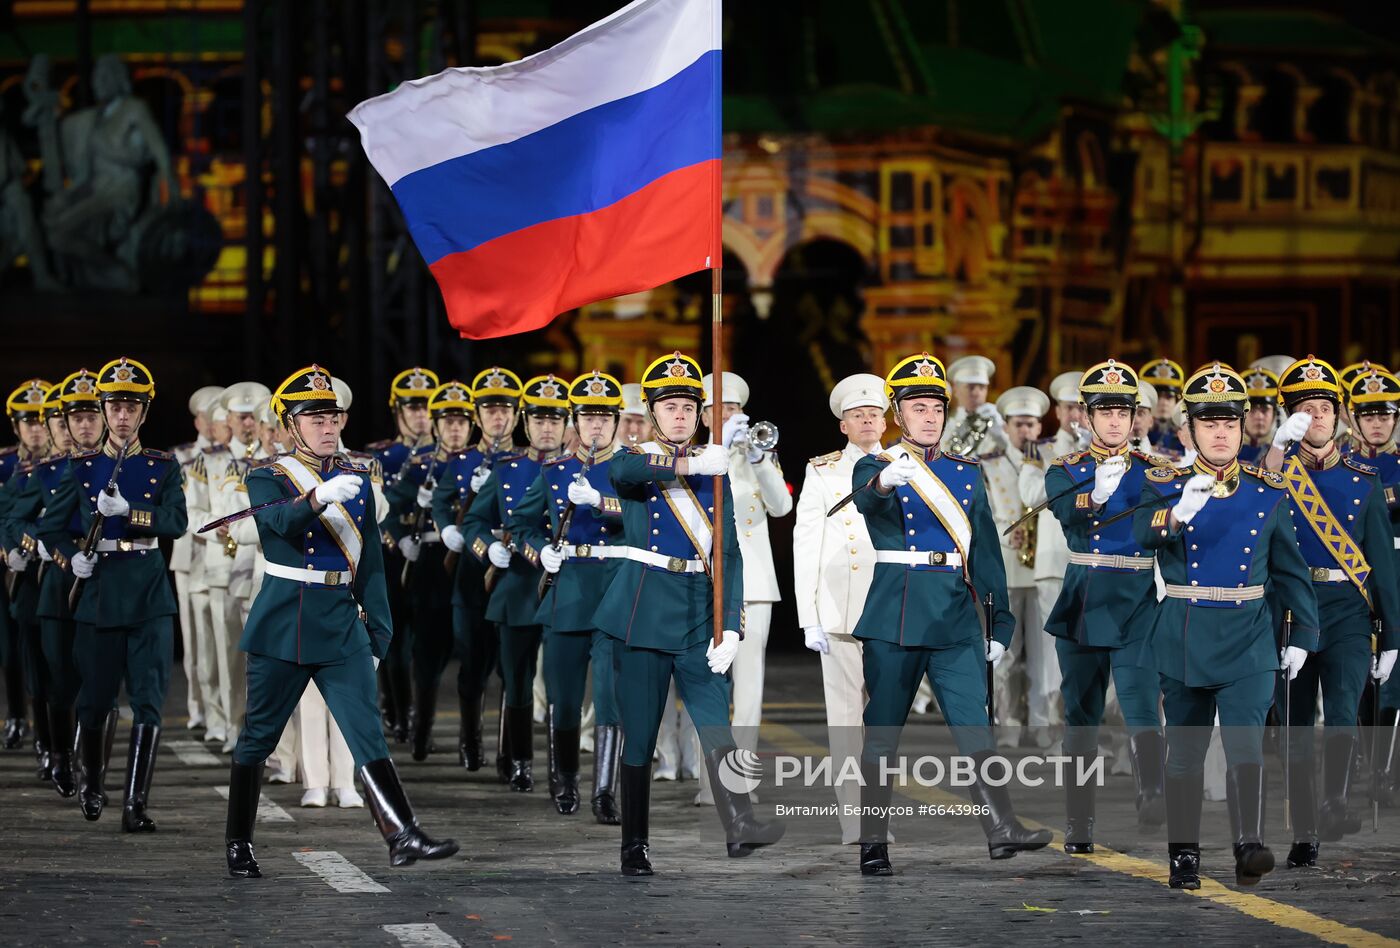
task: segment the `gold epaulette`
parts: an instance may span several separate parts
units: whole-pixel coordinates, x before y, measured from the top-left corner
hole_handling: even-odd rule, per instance
[[[843,455],[843,451],[839,450],[823,455],[811,458],[808,462],[815,467],[819,467],[837,462]]]
[[[1188,475],[1192,472],[1167,465],[1153,467],[1147,471],[1146,476],[1149,480],[1160,483],[1169,483],[1182,476]]]
[[[1247,463],[1241,463],[1240,467],[1243,472],[1259,479],[1269,486],[1279,489],[1285,489],[1286,481],[1281,473],[1265,469],[1256,465]]]
[[[1378,476],[1380,472],[1379,469],[1362,461],[1357,459],[1354,455],[1345,455],[1342,460],[1345,465],[1360,473],[1372,476]]]
[[[1088,452],[1081,451],[1075,452],[1055,458],[1050,464],[1057,465],[1066,466],[1080,463]]]
[[[1130,452],[1134,457],[1147,463],[1155,467],[1166,466],[1172,466],[1173,463],[1171,459],[1165,456],[1152,454],[1145,452],[1135,450]]]
[[[152,448],[144,448],[142,454],[148,458],[165,461],[174,460],[174,455],[169,452]]]
[[[980,464],[980,460],[976,458],[960,455],[945,452],[944,457],[960,463],[975,465]]]

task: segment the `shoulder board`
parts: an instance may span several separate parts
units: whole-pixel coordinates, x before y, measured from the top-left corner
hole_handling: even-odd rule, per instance
[[[99,452],[97,450],[71,454],[71,459],[75,461],[80,460],[84,460],[98,456]]]
[[[361,473],[369,473],[370,468],[358,458],[341,456],[336,459],[337,466],[346,470]]]
[[[944,456],[949,459],[959,463],[975,465],[981,463],[977,458],[969,457],[945,452]]]
[[[248,471],[271,466],[279,459],[275,458],[265,458],[253,460],[248,463]]]
[[[838,450],[819,456],[811,458],[809,463],[818,467],[837,462],[842,457],[843,452]]]
[[[375,451],[385,450],[396,442],[392,439],[385,439],[366,444],[366,450]]]
[[[501,454],[497,459],[497,463],[519,460],[525,458],[525,453],[523,452]]]
[[[995,450],[993,451],[985,452],[981,454],[979,460],[984,461],[995,460],[1006,456],[1006,452],[1001,450]]]
[[[1265,469],[1253,464],[1242,463],[1240,467],[1242,471],[1262,481],[1269,486],[1281,489],[1287,485],[1281,473]]]
[[[641,448],[635,445],[624,445],[622,449],[624,453],[638,455],[645,453],[641,449]]]
[[[1154,466],[1172,466],[1172,461],[1168,457],[1135,450],[1131,452],[1132,456]]]
[[[1342,460],[1345,465],[1361,473],[1374,476],[1379,475],[1379,469],[1358,459],[1353,455],[1346,455]]]
[[[1173,481],[1180,477],[1191,474],[1188,470],[1184,470],[1169,466],[1158,466],[1152,468],[1146,473],[1146,477],[1150,480],[1162,483],[1168,483]]]
[[[0,457],[14,455],[18,453],[18,445],[5,446],[7,447],[0,448]]]
[[[1074,452],[1069,454],[1055,458],[1051,463],[1057,465],[1070,465],[1080,463],[1088,452]]]
[[[142,453],[146,457],[158,460],[174,460],[174,455],[169,452],[151,448],[145,448]]]

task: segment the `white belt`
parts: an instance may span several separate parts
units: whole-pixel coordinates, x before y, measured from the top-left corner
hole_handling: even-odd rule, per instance
[[[1339,583],[1350,582],[1347,574],[1342,570],[1317,567],[1310,567],[1309,570],[1311,578],[1314,583]]]
[[[350,585],[352,575],[348,570],[336,571],[327,571],[290,567],[268,561],[265,566],[266,575],[299,582],[330,586]]]
[[[99,539],[96,545],[95,553],[127,552],[154,549],[158,547],[158,539],[153,537],[143,538],[111,539]]]
[[[421,534],[419,538],[420,542],[425,544],[442,542],[439,532],[435,531],[427,531]]]
[[[1137,556],[1107,555],[1087,553],[1080,553],[1071,551],[1069,555],[1069,562],[1073,564],[1094,567],[1134,570],[1150,570],[1154,567],[1155,556]]]
[[[887,563],[913,566],[917,565],[951,567],[957,568],[963,565],[962,554],[955,552],[931,551],[909,551],[875,550],[876,563]]]
[[[624,556],[629,559],[649,565],[659,567],[675,573],[698,573],[704,571],[705,565],[703,561],[694,558],[688,559],[667,556],[648,550],[627,546],[629,547],[613,547],[614,550],[623,551],[610,555],[619,556]]]
[[[595,559],[618,558],[628,557],[627,547],[583,544],[578,545],[564,544],[561,548],[568,558]],[[664,557],[668,562],[670,558]]]
[[[1185,599],[1195,602],[1200,600],[1209,601],[1240,602],[1262,599],[1265,593],[1265,587],[1261,585],[1240,587],[1209,587],[1166,584],[1165,591],[1168,598]]]
[[[1400,537],[1394,537],[1394,548],[1400,551]]]

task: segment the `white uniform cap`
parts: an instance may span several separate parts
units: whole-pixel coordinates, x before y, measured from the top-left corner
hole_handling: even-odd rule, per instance
[[[1084,372],[1078,371],[1069,371],[1055,377],[1050,386],[1050,395],[1054,402],[1068,402],[1077,403],[1079,399],[1079,384]]]
[[[646,411],[642,396],[642,388],[640,383],[627,383],[622,386],[622,396],[623,402],[620,414],[629,415],[636,415],[645,417]]]
[[[271,408],[270,400],[259,405],[255,411],[255,417],[260,424],[271,426],[277,423]]]
[[[1159,394],[1157,388],[1146,382],[1139,380],[1139,408],[1145,408],[1149,410],[1154,410],[1159,400]]]
[[[353,401],[353,393],[349,385],[339,378],[332,376],[332,387],[336,397],[337,405],[341,410],[349,410]]]
[[[210,416],[213,421],[218,422],[225,422],[228,418],[228,409],[221,404],[215,404],[210,411]]]
[[[1028,416],[1041,418],[1049,412],[1051,405],[1049,397],[1037,388],[1026,386],[1018,386],[1007,390],[996,400],[996,408],[1005,419],[1014,416]]]
[[[1293,357],[1285,355],[1271,355],[1256,359],[1249,368],[1265,368],[1281,378],[1294,363]]]
[[[991,379],[995,372],[995,364],[988,357],[977,355],[968,355],[955,360],[948,366],[947,375],[950,382],[954,384],[960,383],[990,385]]]
[[[188,407],[192,416],[208,412],[223,394],[224,390],[221,386],[205,386],[196,390],[189,398]]]
[[[847,410],[863,407],[875,407],[885,411],[889,406],[884,379],[872,374],[860,373],[845,377],[833,387],[829,399],[829,406],[834,416],[840,419]]]
[[[725,371],[722,377],[723,389],[721,396],[725,403],[737,403],[741,409],[745,406],[749,398],[749,388],[746,382],[737,374]],[[701,380],[704,390],[704,400],[703,407],[708,408],[712,406],[712,383],[713,377],[711,373],[706,373]]]
[[[1176,428],[1180,429],[1185,428],[1187,423],[1186,406],[1184,401],[1178,401],[1173,411],[1172,420]]]
[[[219,403],[230,412],[250,413],[255,412],[260,405],[268,403],[272,393],[267,387],[257,382],[240,382],[225,389]]]

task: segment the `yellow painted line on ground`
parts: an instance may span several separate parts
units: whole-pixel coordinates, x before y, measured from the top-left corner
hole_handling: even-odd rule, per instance
[[[1327,919],[1303,909],[1250,893],[1230,888],[1202,873],[1202,887],[1196,891],[1180,890],[1185,894],[1209,900],[1271,924],[1310,935],[1324,942],[1369,948],[1400,948],[1399,940]],[[1098,844],[1094,854],[1069,856],[1063,853],[1063,834],[1053,827],[1045,827],[1033,820],[1023,819],[1025,825],[1035,828],[1049,828],[1056,834],[1051,846],[1058,855],[1091,863],[1099,868],[1168,886],[1169,870],[1164,859],[1159,862],[1129,856]],[[766,741],[792,756],[826,756],[828,748],[818,745],[787,725],[764,722],[759,733]],[[923,803],[965,802],[962,798],[939,788],[907,783],[899,788],[903,794]]]

